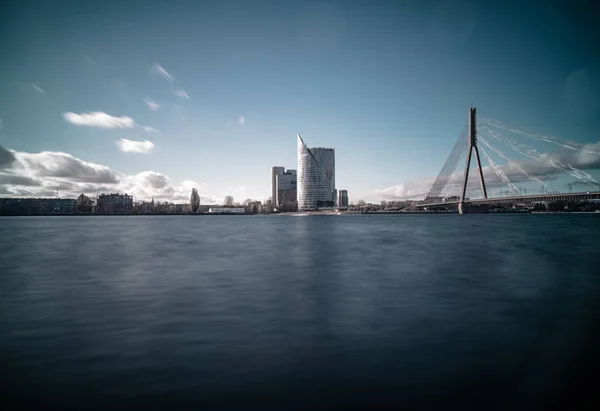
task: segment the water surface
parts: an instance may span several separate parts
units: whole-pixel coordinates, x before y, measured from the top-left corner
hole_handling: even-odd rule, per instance
[[[600,258],[598,243],[600,215],[366,215],[293,217],[285,216],[126,216],[0,218],[0,359],[5,401],[19,401],[23,407],[52,406],[67,408],[143,407],[147,409],[192,406],[198,409],[335,409],[347,407],[459,408],[506,409],[546,406],[557,398],[586,398],[581,365],[595,364],[596,326],[599,320]]]

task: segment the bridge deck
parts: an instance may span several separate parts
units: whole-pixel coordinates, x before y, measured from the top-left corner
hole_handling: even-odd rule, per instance
[[[523,196],[501,197],[482,199],[473,199],[465,200],[465,204],[473,204],[477,205],[482,204],[495,204],[518,203],[529,203],[547,201],[547,202],[560,201],[590,200],[595,199],[600,199],[600,191],[594,191],[596,192],[591,192],[551,194],[545,194],[529,196]],[[429,207],[452,206],[458,205],[459,201],[449,201],[445,202],[435,202],[418,204],[418,207]]]

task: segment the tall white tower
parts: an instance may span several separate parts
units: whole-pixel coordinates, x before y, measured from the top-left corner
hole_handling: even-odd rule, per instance
[[[331,148],[308,148],[299,134],[297,135],[298,156],[298,168],[297,172],[298,176],[297,190],[298,210],[301,211],[313,210],[324,207],[333,207],[335,203],[335,150]]]

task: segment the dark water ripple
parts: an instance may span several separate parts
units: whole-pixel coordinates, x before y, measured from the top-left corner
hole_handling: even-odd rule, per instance
[[[442,216],[377,216],[77,217],[0,218],[0,360],[4,402],[28,408],[43,406],[83,409],[114,407],[156,409],[193,406],[198,409],[326,409],[396,407],[422,409],[545,409],[556,401],[570,401],[571,409],[591,400],[582,367],[598,364],[595,349],[600,311],[600,215],[532,215]]]

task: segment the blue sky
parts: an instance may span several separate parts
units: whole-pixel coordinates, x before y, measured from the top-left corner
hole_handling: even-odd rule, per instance
[[[59,1],[14,1],[3,4],[0,20],[0,48],[4,60],[0,66],[0,145],[18,160],[0,173],[0,195],[49,194],[52,186],[60,184],[66,194],[116,188],[132,191],[139,201],[153,196],[184,200],[195,185],[203,197],[219,200],[231,193],[239,202],[247,198],[265,199],[270,193],[270,169],[273,164],[296,169],[296,132],[310,145],[336,148],[336,187],[348,189],[351,199],[377,201],[420,192],[437,175],[466,121],[468,108],[473,104],[481,115],[590,145],[600,141],[600,37],[594,16],[600,15],[600,8],[592,2],[571,2],[567,7],[551,2],[494,1],[478,2],[454,1],[172,1]],[[32,179],[29,185],[16,184],[15,175]],[[105,181],[95,176],[95,170],[109,176]],[[69,171],[79,175],[70,180]]]

